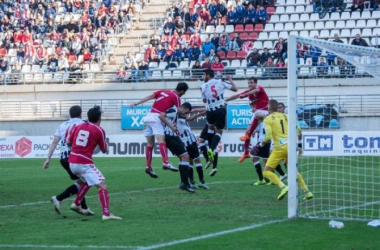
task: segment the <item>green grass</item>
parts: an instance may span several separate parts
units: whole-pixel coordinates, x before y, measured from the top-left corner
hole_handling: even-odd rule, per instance
[[[96,214],[92,217],[81,216],[69,210],[72,199],[62,202],[62,215],[56,214],[49,200],[51,196],[59,193],[72,183],[65,172],[59,165],[58,160],[52,160],[50,169],[42,170],[43,159],[38,160],[24,159],[12,160],[0,159],[0,247],[9,249],[30,248],[61,249],[55,246],[77,247],[85,250],[85,246],[108,246],[101,249],[115,249],[115,246],[146,249],[283,249],[379,249],[377,228],[367,227],[366,222],[354,221],[345,221],[345,229],[330,229],[327,220],[295,219],[287,220],[287,202],[275,200],[280,190],[275,186],[253,186],[256,176],[254,169],[249,160],[239,165],[236,158],[221,158],[218,174],[212,178],[207,175],[210,170],[205,170],[206,180],[209,184],[210,190],[197,190],[195,195],[179,190],[179,178],[178,174],[156,168],[159,179],[152,179],[143,172],[144,158],[97,158],[95,162],[106,178],[110,196],[111,212],[122,217],[122,221],[101,221],[101,211],[95,188],[90,190],[87,197],[87,203]],[[245,227],[252,227],[239,232],[226,233],[211,238],[212,234],[234,230]],[[310,178],[318,174],[304,167],[306,178]],[[309,209],[323,200],[316,196],[317,203],[310,203]],[[324,178],[316,178],[312,185],[316,185]],[[168,244],[177,240],[186,240],[182,243]],[[155,166],[160,166],[159,159],[154,159]],[[16,205],[5,209],[6,205]],[[316,189],[315,194],[322,193]]]

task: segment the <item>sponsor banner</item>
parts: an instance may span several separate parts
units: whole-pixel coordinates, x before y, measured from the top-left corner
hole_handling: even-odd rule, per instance
[[[335,131],[323,132],[304,131],[303,136],[303,148],[305,156],[343,156],[366,155],[380,156],[380,131],[371,131],[363,132],[359,131],[339,132]],[[0,144],[0,158],[46,158],[52,141],[53,137],[49,136],[38,136],[34,137],[24,136],[1,137]],[[109,147],[109,151],[106,155],[96,149],[94,153],[94,157],[144,157],[146,145],[145,138],[142,134],[124,134],[120,135],[111,135],[107,136],[107,140]],[[244,150],[244,145],[239,139],[241,133],[224,133],[218,148],[221,156],[240,156]],[[159,156],[159,149],[157,143],[153,149],[154,156]],[[59,157],[60,149],[58,145],[54,152],[53,157]],[[251,140],[252,145],[256,145],[256,140]],[[196,135],[199,135],[200,131],[196,131]]]
[[[248,105],[227,105],[227,128],[230,129],[246,129],[252,116],[252,110],[250,106]]]
[[[143,129],[143,117],[147,115],[151,108],[150,106],[137,106],[133,108],[133,109],[128,106],[122,106],[121,109],[121,129],[125,130],[128,129],[134,130],[135,129]]]

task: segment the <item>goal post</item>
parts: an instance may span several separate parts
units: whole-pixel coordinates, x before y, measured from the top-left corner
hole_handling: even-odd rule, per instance
[[[288,132],[288,217],[323,218],[333,218],[355,220],[367,220],[380,219],[380,49],[351,45],[318,39],[307,38],[290,35],[288,39],[288,81],[287,88]],[[340,81],[350,82],[350,80],[365,85],[370,85],[368,91],[346,95],[342,86],[339,90]],[[314,198],[310,200],[303,200],[303,194],[297,182],[297,170],[305,179],[310,191],[314,193]],[[300,81],[317,81],[325,86],[325,93],[317,93],[311,98],[308,89],[309,84],[300,85]],[[297,151],[298,138],[297,133],[297,124],[303,128],[303,137],[304,155],[299,157]],[[323,68],[315,64],[315,57],[311,60],[311,50],[318,47],[318,61],[329,59],[333,64]],[[314,105],[319,108],[317,112],[326,112],[321,114],[306,111]],[[343,102],[347,104],[348,110],[340,123],[343,111]],[[299,51],[305,45],[307,56],[300,57]],[[330,83],[335,90],[334,94],[329,94]],[[326,120],[330,116],[331,120]]]

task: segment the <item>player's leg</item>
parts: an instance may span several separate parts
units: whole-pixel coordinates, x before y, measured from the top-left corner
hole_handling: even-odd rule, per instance
[[[207,153],[208,147],[207,149],[208,141],[208,124],[206,124],[203,129],[198,140],[199,144],[199,148],[202,153],[202,154],[206,160],[206,163],[205,168],[207,169],[210,165],[210,163],[208,159],[208,155]]]
[[[262,169],[260,161],[260,158],[264,160],[265,164],[266,163],[266,159],[268,159],[270,152],[270,144],[268,144],[263,147],[255,147],[251,150],[250,154],[251,153],[253,157],[253,163],[256,171],[258,175],[259,179],[254,185],[263,185],[267,184],[267,183],[263,176]]]
[[[153,128],[153,124],[149,123],[145,123],[143,132],[145,137],[146,137],[147,145],[145,155],[146,159],[146,163],[145,172],[153,178],[157,178],[158,177],[156,173],[154,171],[151,165],[152,159],[153,149],[155,141],[154,133]]]
[[[190,187],[194,189],[196,188],[194,178],[194,168],[193,163],[194,163],[192,159],[191,158],[190,156],[189,166],[189,170],[188,174],[189,178]]]
[[[256,172],[258,176],[258,181],[255,182],[254,185],[264,185],[266,184],[266,180],[265,182],[263,175],[262,168],[260,161],[260,159],[256,157],[253,157],[252,162],[253,160],[253,164],[255,168]]]
[[[104,179],[100,181],[100,183],[93,185],[96,186],[98,190],[98,194],[99,200],[101,204],[102,210],[102,220],[120,220],[123,218],[113,215],[114,214],[110,213],[109,204],[109,199],[108,190]]]
[[[193,193],[195,192],[193,188],[190,186],[189,179],[190,166],[189,164],[190,158],[187,152],[186,152],[181,155],[180,154],[179,172],[180,170],[181,182],[180,189]]]
[[[215,133],[212,139],[209,150],[208,151],[208,155],[211,163],[214,160],[215,152],[217,152],[217,148],[222,136],[224,127],[225,127],[226,113],[226,109],[225,111],[224,107],[213,112],[212,117],[214,122],[215,132]],[[216,174],[216,167],[213,169]]]
[[[278,200],[282,200],[286,195],[288,191],[288,187],[281,181],[277,175],[273,173],[274,170],[282,159],[287,157],[287,150],[285,149],[275,149],[270,155],[268,160],[264,169],[264,174],[263,172],[264,177],[270,180],[270,182],[278,186],[281,188],[281,192],[279,196],[278,195]]]
[[[186,149],[189,155],[190,159],[192,159],[193,163],[195,163],[196,172],[197,172],[200,183],[199,182],[198,187],[206,189],[208,189],[208,187],[205,182],[204,179],[204,175],[201,161],[199,151],[197,147],[197,145],[195,142],[186,147]]]
[[[209,174],[210,177],[211,175],[211,177],[215,175],[217,173],[218,157],[218,152],[216,149],[214,152],[214,160],[212,164],[213,165],[212,169]]]
[[[159,144],[159,148],[163,161],[163,169],[166,170],[170,170],[174,172],[178,172],[178,169],[174,167],[169,163],[168,156],[168,150],[166,140],[165,141],[166,136],[164,135],[156,135],[156,138]]]
[[[252,125],[254,118],[254,114],[253,114],[248,125],[248,127],[245,134],[241,137],[240,138],[241,141],[244,141],[244,152],[242,156],[238,159],[238,162],[243,162],[245,159],[250,158],[249,148],[251,140],[251,137],[253,133],[253,130],[252,133],[250,132],[252,127]]]

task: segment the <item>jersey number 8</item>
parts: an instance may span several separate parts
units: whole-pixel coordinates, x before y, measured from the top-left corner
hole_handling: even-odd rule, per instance
[[[84,130],[80,130],[78,133],[76,140],[76,145],[85,147],[87,144],[89,135],[89,131]]]

